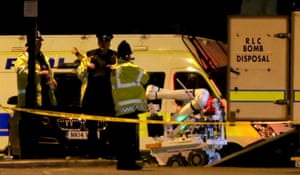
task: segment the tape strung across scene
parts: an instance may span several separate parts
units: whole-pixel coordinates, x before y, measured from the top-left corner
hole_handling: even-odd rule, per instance
[[[187,121],[182,122],[174,121],[152,120],[147,119],[141,120],[143,119],[133,119],[121,118],[113,116],[104,116],[90,115],[84,114],[74,113],[55,111],[36,109],[25,108],[15,107],[9,107],[1,105],[0,104],[0,108],[7,110],[23,112],[29,113],[45,116],[61,118],[83,119],[90,120],[108,121],[113,122],[118,122],[135,123],[139,123],[160,124],[165,124],[169,125],[174,124],[202,124],[206,125],[208,124],[217,125],[224,124],[222,125],[229,124],[249,124],[249,121],[221,122],[222,121],[211,122],[207,122],[207,121],[203,122]],[[300,124],[300,120],[299,122],[293,121],[274,121],[272,122],[254,122],[257,124]]]

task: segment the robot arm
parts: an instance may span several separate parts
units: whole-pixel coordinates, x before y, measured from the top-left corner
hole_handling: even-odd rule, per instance
[[[194,98],[195,91],[200,89],[190,89],[184,90],[186,89],[170,90],[157,87],[159,86],[152,85],[148,85],[146,89],[146,95],[149,100],[164,99],[168,99],[185,100],[190,100]]]
[[[171,90],[163,89],[158,87],[154,85],[148,85],[146,91],[146,95],[149,100],[162,99],[167,99],[186,100],[190,100],[189,102],[185,104],[177,114],[175,117],[176,121],[183,122],[187,120],[191,114],[195,112],[196,111],[200,111],[205,108],[206,105],[209,97],[209,93],[207,89],[202,88],[196,89],[189,89]],[[183,124],[174,129],[171,135],[171,136],[175,136],[181,134],[187,127],[187,125]]]

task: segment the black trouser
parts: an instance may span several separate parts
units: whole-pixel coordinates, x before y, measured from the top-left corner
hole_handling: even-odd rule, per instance
[[[94,157],[96,158],[100,156],[100,147],[99,149],[100,144],[97,133],[97,121],[91,120],[87,120],[86,125],[88,129],[87,152],[88,156],[90,157]]]
[[[21,153],[20,158],[26,159],[31,158],[33,158],[37,156],[38,146],[38,134],[39,132],[37,126],[38,128],[38,118],[36,117],[32,114],[24,112],[21,112],[21,119],[19,125],[20,141]]]
[[[114,116],[114,105],[111,92],[111,85],[109,80],[109,76],[98,76],[91,78],[89,78],[88,83],[83,99],[82,107],[84,113],[86,114],[98,116]],[[106,142],[107,142],[107,131],[100,131],[100,138],[98,138],[97,133],[98,127],[97,125],[98,121],[89,120],[87,121],[88,135],[88,153],[90,157],[97,157],[101,156],[105,153],[107,153],[107,150],[105,150],[107,146]]]
[[[109,123],[107,122],[100,121],[100,124],[101,126],[98,125],[98,121],[92,120],[88,120],[86,124],[88,131],[87,150],[88,157],[93,158],[99,158],[97,157],[107,158],[111,159],[114,155],[114,152],[113,154],[111,146],[110,142],[109,137],[111,137],[109,132],[110,130],[105,127],[104,128],[104,124],[109,125]]]
[[[111,142],[115,151],[116,151],[116,157],[118,161],[118,164],[121,164],[125,166],[135,164],[135,162],[139,157],[139,130],[138,132],[139,127],[138,123],[115,122],[113,122],[109,125],[109,129],[111,133]],[[118,117],[122,118],[125,118],[138,119],[137,113],[132,113],[134,114],[129,114],[121,116]]]

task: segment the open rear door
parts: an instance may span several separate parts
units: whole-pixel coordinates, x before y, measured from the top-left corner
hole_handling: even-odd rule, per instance
[[[268,17],[261,17],[229,16],[229,44],[228,93],[229,103],[228,108],[231,120],[248,120],[252,121],[257,120],[261,121],[266,120],[286,120],[288,116],[288,99],[289,95],[288,86],[289,88],[288,69],[289,58],[288,51],[288,18],[284,16]]]

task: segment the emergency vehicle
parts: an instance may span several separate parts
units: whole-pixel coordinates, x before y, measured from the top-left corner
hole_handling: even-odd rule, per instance
[[[267,32],[261,29],[255,32],[255,37],[250,36],[254,34],[249,25],[248,29],[252,32],[245,33],[243,26],[239,24],[232,23],[229,45],[219,41],[196,36],[164,34],[136,34],[132,35],[116,34],[112,41],[112,49],[116,49],[118,44],[123,40],[127,40],[131,45],[133,50],[134,62],[149,72],[151,78],[148,84],[153,84],[158,87],[174,91],[178,90],[203,88],[207,89],[212,96],[220,101],[225,114],[224,120],[230,123],[223,124],[225,141],[218,150],[221,158],[271,138],[275,138],[283,133],[295,130],[287,121],[297,121],[297,115],[290,116],[287,109],[296,111],[296,101],[285,102],[291,97],[286,95],[291,90],[291,86],[287,86],[286,78],[291,76],[291,71],[278,71],[287,69],[288,59],[270,59],[274,57],[287,58],[288,39],[274,36],[280,36],[288,33],[287,20],[279,17],[280,25],[284,28],[272,27],[272,34],[267,33],[268,40],[264,48],[269,47],[266,54],[265,49],[261,49],[261,54],[250,56],[234,50],[237,46],[249,51],[253,48],[261,48],[262,36]],[[44,39],[42,49],[51,59],[51,64],[55,71],[59,83],[57,95],[59,104],[69,113],[78,108],[80,93],[80,83],[76,78],[75,68],[66,68],[68,63],[72,63],[76,58],[71,52],[71,48],[75,46],[82,52],[97,47],[96,35],[43,35]],[[13,69],[14,62],[18,54],[22,52],[25,44],[24,36],[0,36],[1,49],[0,56],[0,63],[1,67],[0,80],[6,84],[1,87],[0,104],[4,106],[15,107],[7,104],[7,99],[17,94],[16,74]],[[43,116],[41,122],[42,128],[48,128],[55,123],[61,136],[51,135],[41,136],[41,144],[63,144],[62,149],[70,148],[66,146],[71,142],[76,146],[80,147],[87,138],[87,133],[84,120],[68,117],[51,117]],[[157,113],[163,121],[170,121],[176,110],[176,100],[168,97],[154,100],[159,107]],[[149,150],[146,144],[158,142],[150,135],[147,122],[140,122],[140,150]],[[1,145],[1,150],[8,150],[8,118],[13,115],[6,108],[1,110],[1,116],[7,119],[1,121],[1,127],[3,122],[3,130],[6,134],[2,136]],[[140,115],[140,121],[148,121],[151,112]],[[245,43],[233,37],[242,36]],[[280,47],[273,48],[275,42],[279,42]],[[258,67],[250,60],[255,60],[262,68]],[[210,162],[204,162],[197,162],[196,165],[203,165]],[[240,25],[242,28],[235,28],[235,25]],[[274,76],[281,81],[274,81]],[[168,130],[164,127],[163,134]],[[280,88],[275,87],[279,82]],[[283,52],[279,56],[279,49]],[[291,104],[294,108],[288,108]],[[272,122],[266,124],[261,122]],[[270,21],[267,18],[264,22]],[[249,72],[253,71],[250,77]],[[294,79],[297,74],[293,74]],[[164,160],[162,164],[167,164]],[[233,31],[239,29],[241,31]],[[259,76],[255,73],[259,72]],[[180,147],[180,142],[177,147]]]

